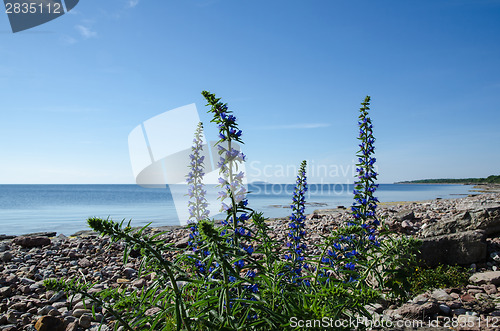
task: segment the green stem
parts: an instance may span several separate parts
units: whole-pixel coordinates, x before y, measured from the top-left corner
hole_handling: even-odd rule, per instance
[[[321,269],[322,260],[325,255],[327,248],[328,250],[328,245],[327,247],[326,245],[322,252],[319,258],[319,260],[317,266],[315,278],[315,283],[317,283],[319,275],[320,267]]]
[[[378,258],[374,258],[372,262],[369,266],[364,272],[361,278],[363,279],[367,277],[369,273],[377,264],[381,257],[376,257]],[[358,288],[360,287],[362,282],[358,282],[356,286],[356,288]]]
[[[164,260],[160,253],[150,246],[146,241],[142,241],[135,237],[131,236],[126,233],[121,234],[127,242],[132,242],[145,248],[154,255],[166,272],[171,283],[175,294],[176,300],[176,314],[179,313],[182,321],[188,331],[192,330],[189,325],[187,316],[186,312],[180,292],[174,275],[170,267],[168,262]],[[177,312],[177,307],[181,311]]]
[[[227,315],[225,316],[230,316],[231,312],[230,302],[229,289],[229,281],[227,271],[225,266],[222,262],[222,267],[224,283],[224,293],[226,304]]]
[[[233,219],[233,243],[235,248],[235,252],[237,252],[238,242],[238,238],[236,230],[237,228],[237,208],[234,193],[230,188],[229,193],[231,200],[231,212]],[[233,181],[233,160],[228,161],[228,179],[229,187]],[[228,151],[229,153],[232,149],[231,140],[229,137],[229,130],[230,129],[226,128],[226,134],[228,138]]]
[[[121,318],[120,314],[119,314],[110,307],[107,307],[106,310],[110,312],[127,330],[134,331],[134,329],[126,322]],[[88,297],[95,302],[98,302],[101,306],[105,306],[104,302],[100,300],[100,299],[93,295],[84,291],[76,291],[76,292]]]

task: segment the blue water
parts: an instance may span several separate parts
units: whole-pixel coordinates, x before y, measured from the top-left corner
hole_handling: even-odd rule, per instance
[[[86,218],[91,217],[111,218],[116,221],[132,219],[132,225],[139,226],[152,222],[153,226],[172,225],[179,225],[175,207],[168,189],[157,189],[143,188],[136,185],[0,185],[0,234],[20,234],[47,231],[54,231],[68,235],[87,229]],[[381,184],[376,194],[381,202],[422,200],[438,198],[454,198],[467,195],[472,187],[467,185],[405,184]],[[249,206],[269,217],[283,217],[290,214],[289,208],[283,208],[290,204],[294,186],[277,184],[249,184]],[[314,205],[308,205],[305,212],[310,213],[317,209],[334,208],[340,205],[349,206],[352,202],[352,185],[341,184],[319,185],[310,185],[306,200]]]

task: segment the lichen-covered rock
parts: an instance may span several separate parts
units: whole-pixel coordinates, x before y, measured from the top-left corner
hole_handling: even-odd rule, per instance
[[[422,304],[417,304],[409,303],[405,304],[396,310],[398,314],[404,317],[417,318],[423,318],[435,314],[439,312],[439,305],[435,302],[427,302]]]
[[[431,297],[438,301],[451,301],[454,299],[445,291],[441,289],[436,289],[431,293]]]
[[[442,220],[429,225],[427,228],[422,231],[422,235],[425,237],[441,235],[467,231],[476,230],[484,230],[487,235],[498,233],[500,233],[500,205],[496,202],[492,202],[474,210],[468,210],[455,215],[450,220]]]
[[[56,317],[50,316],[43,316],[39,318],[35,324],[35,327],[37,331],[65,331],[65,329],[64,324],[62,320]]]
[[[481,272],[473,274],[469,279],[470,282],[477,284],[489,284],[500,285],[500,271],[487,271],[485,272]]]

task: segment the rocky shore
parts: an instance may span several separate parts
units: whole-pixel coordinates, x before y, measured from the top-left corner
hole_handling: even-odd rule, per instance
[[[369,307],[374,319],[390,321],[392,330],[450,330],[500,330],[500,287],[500,254],[500,193],[490,192],[452,200],[435,200],[394,204],[381,204],[379,212],[392,229],[403,234],[419,237],[423,242],[421,258],[428,264],[435,265],[439,263],[458,264],[471,268],[476,271],[465,288],[438,289],[424,293],[398,307],[379,304]],[[86,304],[79,295],[69,298],[65,294],[48,291],[42,286],[45,278],[65,279],[78,276],[97,284],[92,291],[113,287],[122,287],[131,290],[147,287],[152,281],[151,276],[140,278],[138,274],[140,258],[130,258],[128,264],[123,264],[123,243],[109,244],[109,239],[100,237],[88,230],[69,237],[53,233],[41,233],[15,237],[0,237],[0,330],[97,330],[102,321],[102,330],[112,330],[113,321],[104,310],[95,306],[96,316],[92,317],[90,305]],[[326,234],[349,217],[347,210],[341,209],[315,212],[307,217],[309,242],[319,242],[321,234]],[[183,228],[173,228],[163,238],[181,247],[187,245],[188,230]],[[287,221],[280,219],[270,221],[273,237],[284,242],[287,230]],[[150,229],[153,233],[165,229]]]

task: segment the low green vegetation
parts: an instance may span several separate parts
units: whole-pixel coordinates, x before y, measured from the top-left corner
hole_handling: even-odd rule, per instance
[[[92,310],[96,307],[114,321],[115,331],[121,326],[126,330],[261,330],[301,329],[296,320],[328,320],[339,324],[321,325],[324,329],[352,329],[352,325],[338,322],[356,320],[360,317],[372,318],[365,306],[385,298],[394,301],[403,301],[411,294],[412,284],[408,280],[408,272],[415,269],[415,252],[419,244],[417,240],[389,232],[377,215],[376,179],[373,126],[369,114],[370,97],[366,97],[358,114],[359,149],[356,155],[358,159],[350,219],[329,233],[322,234],[322,240],[316,246],[308,240],[309,231],[305,211],[305,198],[308,187],[305,161],[301,163],[297,176],[295,189],[291,200],[287,239],[279,241],[272,235],[269,223],[262,213],[253,210],[248,202],[241,168],[246,156],[233,146],[243,143],[235,117],[225,104],[209,92],[203,91],[213,119],[219,130],[218,148],[220,157],[220,190],[221,210],[226,216],[220,225],[207,217],[203,185],[204,168],[201,150],[201,123],[195,134],[188,177],[191,217],[188,222],[190,237],[187,248],[176,248],[174,243],[163,241],[160,233],[153,236],[146,234],[145,227],[138,230],[122,223],[96,218],[87,220],[90,227],[113,242],[120,241],[125,243],[124,263],[131,250],[140,251],[141,264],[138,277],[147,277],[153,281],[146,287],[138,289],[120,287],[96,290],[83,279],[47,281],[45,286],[54,290],[65,290],[69,295],[79,293],[94,303]],[[430,284],[441,284],[425,274],[419,286]],[[360,330],[366,329],[366,325],[359,324],[355,327]]]
[[[486,178],[474,178],[452,179],[427,179],[408,181],[403,181],[398,183],[420,183],[425,184],[423,183],[434,184],[500,184],[500,175],[492,175]]]
[[[468,280],[472,273],[470,270],[460,266],[440,265],[434,268],[416,268],[409,274],[408,281],[410,285],[409,289],[412,295],[420,294],[429,290],[441,288],[462,287],[468,284]]]

